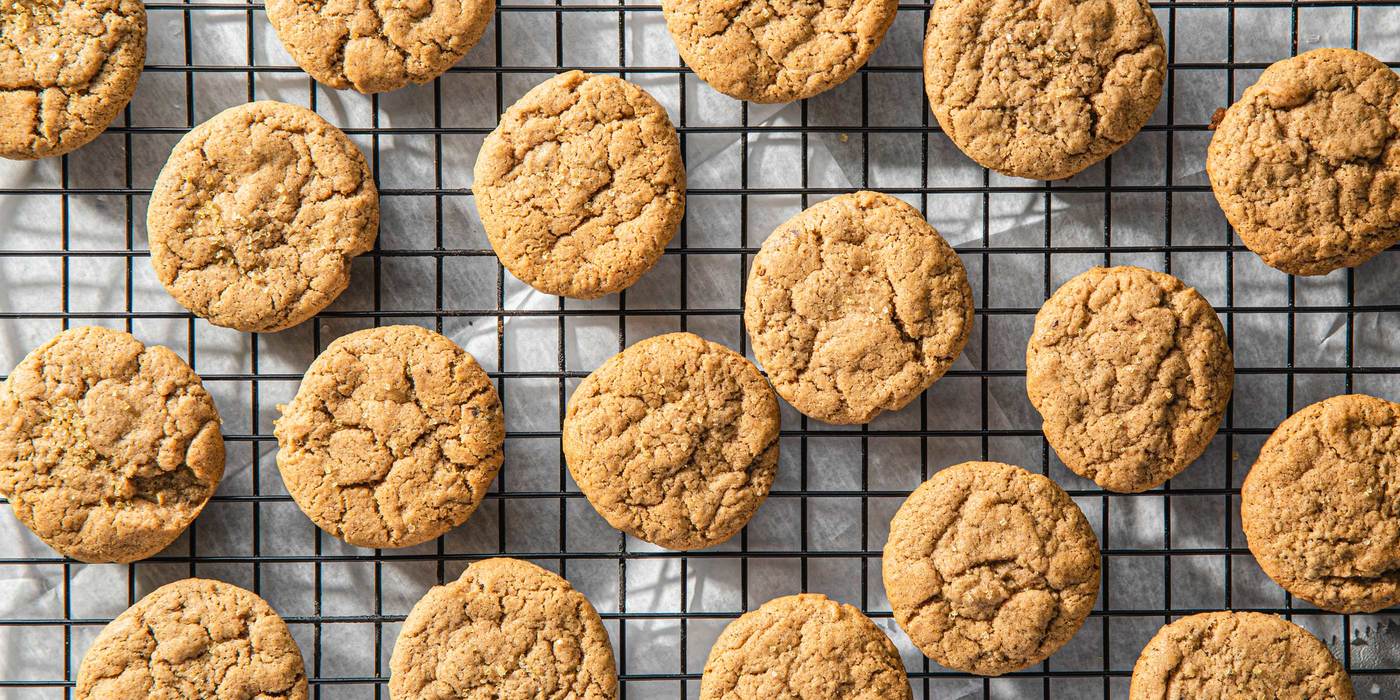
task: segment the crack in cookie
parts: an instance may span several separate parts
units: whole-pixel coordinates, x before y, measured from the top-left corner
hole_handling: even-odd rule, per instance
[[[0,415],[7,417],[0,429],[0,490],[9,500],[16,517],[57,552],[87,562],[130,562],[154,555],[175,540],[203,509],[223,475],[225,454],[217,409],[198,376],[181,358],[163,346],[146,347],[128,333],[97,327],[66,330],[27,356],[0,388]]]
[[[504,417],[497,392],[473,357],[444,336],[416,326],[390,326],[363,330],[338,338],[311,364],[292,403],[282,407],[274,431],[279,443],[277,463],[290,496],[319,528],[352,544],[365,547],[404,547],[430,540],[465,522],[476,509],[503,462]]]
[[[570,399],[563,427],[562,443],[569,471],[592,505],[614,527],[669,549],[698,549],[719,544],[741,530],[764,500],[776,475],[780,419],[776,396],[755,366],[730,349],[688,333],[675,333],[642,340],[607,361],[580,384]]]
[[[1097,540],[1081,510],[1052,480],[1009,465],[990,462],[966,462],[940,471],[910,494],[892,520],[881,571],[895,619],[925,655],[950,668],[983,675],[998,675],[1039,663],[1065,644],[1079,629],[1094,604],[1099,587],[1100,559]]]
[[[502,115],[499,126],[487,136],[475,162],[473,192],[480,217],[493,250],[510,273],[541,292],[589,300],[630,286],[657,262],[684,215],[685,175],[678,137],[662,106],[642,89],[618,78],[571,71],[554,77],[530,90]]]
[[[272,101],[259,101],[228,109],[186,134],[175,147],[157,179],[148,208],[147,222],[152,264],[159,280],[181,305],[214,324],[251,332],[273,332],[294,326],[326,308],[348,285],[352,259],[372,248],[379,229],[378,193],[363,154],[344,134],[309,109]]]
[[[0,125],[0,156],[13,159],[34,159],[62,155],[88,143],[100,135],[132,99],[145,59],[147,26],[144,5],[136,0],[6,0],[0,4],[0,112],[6,117]]]

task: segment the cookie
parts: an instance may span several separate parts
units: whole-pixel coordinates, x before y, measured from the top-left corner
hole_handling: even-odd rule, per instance
[[[563,424],[562,445],[570,473],[591,504],[613,527],[665,548],[683,550],[709,547],[727,540],[743,527],[766,498],[777,471],[780,419],[776,395],[757,369],[737,352],[689,333],[673,333],[642,340],[608,360],[581,383],[570,398]]]
[[[58,553],[86,562],[129,562],[153,556],[174,541],[201,512],[223,476],[225,455],[217,408],[198,375],[175,353],[162,346],[147,347],[128,333],[95,326],[68,329],[28,355],[0,387],[0,488],[18,519]]]
[[[656,263],[683,219],[686,184],[679,139],[663,107],[640,87],[614,77],[572,71],[555,76],[531,89],[502,115],[499,125],[485,139],[474,165],[473,196],[488,240],[504,267],[518,278],[541,292],[582,299],[593,299],[629,287]]]
[[[262,598],[240,587],[214,580],[187,578],[160,587],[129,608],[101,631],[83,658],[77,675],[76,694],[77,700],[127,698],[282,698],[304,700],[309,694],[302,656],[286,624]]]
[[[707,3],[700,0],[663,0],[662,8],[667,27],[685,64],[714,89],[737,99],[761,103],[782,103],[809,98],[844,82],[862,66],[879,45],[896,14],[898,0],[798,0],[794,2],[772,2],[768,0],[739,4]]]
[[[1275,700],[1353,700],[1354,691],[1347,673],[1321,641],[1299,626],[1273,615],[1250,612],[1213,612],[1187,616],[1161,628],[1145,647],[1133,670],[1128,700],[1164,700],[1180,698],[1251,698]]]
[[[1400,240],[1400,91],[1400,77],[1379,60],[1355,50],[1328,48],[1315,50],[1272,64],[1220,118],[1209,146],[1206,167],[1213,192],[1227,219],[1246,245],[1268,265],[1290,274],[1317,275],[1362,263]]]
[[[308,2],[304,0],[267,0],[267,16],[284,47],[301,68],[319,82],[337,89],[352,88],[363,94],[391,91],[411,83],[424,83],[435,79],[463,57],[479,40],[495,12],[495,0],[425,0],[399,4],[364,1]]]
[[[432,539],[465,522],[477,508],[503,460],[504,420],[498,393],[474,358],[446,337],[416,326],[390,326],[357,331],[334,340],[309,367],[292,402],[282,407],[274,430],[279,446],[277,464],[289,494],[319,528],[353,545],[379,548],[406,547]]]
[[[1324,609],[1344,613],[1377,611],[1400,602],[1400,405],[1370,396],[1355,394],[1330,398],[1300,410],[1281,423],[1265,443],[1241,490],[1241,522],[1251,551],[1268,576],[1291,593]]]
[[[348,285],[352,258],[371,249],[377,236],[379,216],[378,193],[363,155],[345,135],[309,109],[273,101],[260,101],[229,108],[189,132],[178,142],[158,177],[148,206],[147,225],[152,262],[158,279],[182,306],[217,325],[252,332],[272,332],[294,326],[326,308]]]
[[[855,697],[864,700],[912,700],[912,692],[898,650],[884,633],[856,607],[833,601],[821,594],[801,594],[775,598],[728,624],[711,649],[701,679],[700,700],[753,700],[777,698],[802,698],[806,700],[841,700]]]
[[[747,280],[744,320],[757,361],[764,368],[778,393],[803,414],[830,423],[863,424],[885,411],[900,410],[945,373],[965,346],[973,321],[973,302],[965,271],[959,256],[913,207],[889,195],[864,191],[828,199],[794,216],[769,235],[755,258]]]
[[[1082,511],[1054,481],[1014,466],[992,462],[967,462],[941,470],[914,491],[894,515],[883,554],[882,577],[895,619],[923,653],[949,669],[992,676],[1025,668],[1047,659],[1077,632],[1093,607],[1099,587],[1100,561],[1097,539]]]
[[[474,563],[453,583],[433,587],[410,611],[397,639],[390,662],[389,692],[392,700],[420,700],[475,697],[514,698],[577,698],[581,700],[610,700],[617,696],[617,680],[612,649],[601,619],[587,599],[560,576],[525,561],[508,558],[493,558]]]
[[[1147,0],[951,0],[936,2],[930,14],[924,52],[924,79],[929,102],[940,127],[961,151],[981,165],[1009,176],[1045,180],[1068,178],[1109,156],[1133,138],[1150,118],[1161,98],[1166,71],[1166,55],[1162,34]]]
[[[145,61],[147,22],[144,4],[138,0],[9,0],[0,14],[0,34],[6,39],[0,47],[0,112],[6,116],[0,123],[0,157],[25,160],[63,155],[94,140],[121,113],[133,95]]]
[[[1233,387],[1233,358],[1225,332],[1213,308],[1197,291],[1170,275],[1130,266],[1091,269],[1064,283],[1038,311],[1026,353],[1027,391],[1032,404],[1042,417],[1042,431],[1067,468],[1111,491],[1138,492],[1153,488],[1181,472],[1203,453],[1221,423]]]

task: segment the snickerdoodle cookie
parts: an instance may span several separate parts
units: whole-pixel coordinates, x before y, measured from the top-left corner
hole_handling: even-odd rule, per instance
[[[1094,605],[1099,587],[1100,559],[1097,540],[1081,509],[1050,479],[1013,466],[991,462],[967,462],[939,471],[911,494],[892,519],[882,567],[884,584],[895,618],[922,652],[946,667],[983,675],[998,675],[1039,663],[1063,646],[1078,630]]]
[[[1233,357],[1222,325],[1210,304],[1195,290],[1171,275],[1130,266],[1091,269],[1067,281],[1048,299],[1037,314],[1026,357],[1028,396],[1043,420],[1042,431],[1067,468],[1111,491],[1137,492],[1152,488],[1181,472],[1203,453],[1221,423],[1233,386]]]
[[[563,424],[562,446],[570,473],[593,506],[614,527],[645,540],[672,549],[697,549],[719,544],[741,530],[764,500],[776,475],[780,419],[776,395],[754,365],[734,351],[690,333],[675,333],[642,340],[613,357],[587,377],[572,394]]]
[[[334,2],[310,2],[306,0],[267,0],[267,17],[282,43],[299,66],[319,82],[338,89],[352,88],[363,94],[390,91],[411,83],[424,83],[439,76],[463,57],[479,40],[495,12],[495,0],[417,0],[395,3],[366,0],[341,0]]]
[[[663,0],[662,8],[669,31],[684,62],[711,87],[734,98],[762,103],[781,103],[808,98],[844,82],[869,59],[895,18],[898,0],[798,0],[794,2],[774,2],[770,0],[731,4],[686,0]]]
[[[576,698],[580,700],[611,700],[617,696],[617,680],[611,643],[601,620],[589,601],[563,578],[533,564],[512,558],[494,558],[472,563],[455,582],[433,588],[412,607],[395,644],[390,662],[389,692],[392,700],[436,700],[444,698]]]
[[[555,76],[531,89],[502,115],[498,127],[487,136],[475,161],[473,195],[487,238],[503,265],[520,280],[545,293],[583,299],[595,298],[629,287],[657,262],[684,216],[685,174],[678,137],[663,107],[640,87],[615,77],[572,71]]]
[[[1400,602],[1400,405],[1370,396],[1356,394],[1333,397],[1306,407],[1284,420],[1266,442],[1245,481],[1241,493],[1241,521],[1251,552],[1271,579],[1295,595],[1325,609],[1340,612],[1372,612]]]
[[[334,340],[310,366],[294,399],[283,408],[274,430],[280,447],[276,461],[289,494],[319,528],[352,544],[365,547],[405,547],[432,539],[465,522],[479,504],[502,463],[504,435],[502,408],[495,388],[473,357],[446,337],[416,326],[390,326],[357,331]]]
[[[1317,275],[1360,264],[1400,240],[1400,87],[1400,77],[1378,59],[1353,49],[1317,49],[1271,65],[1220,118],[1208,150],[1207,171],[1215,196],[1227,218],[1246,245],[1271,266],[1290,274]]]
[[[147,698],[281,698],[305,700],[309,692],[301,654],[286,624],[260,596],[237,586],[214,580],[190,578],[164,585],[138,601],[103,629],[85,655],[78,672],[76,694],[78,700],[99,700]]]
[[[821,594],[797,594],[773,599],[727,625],[711,649],[701,679],[700,700],[767,700],[775,698],[802,698],[806,700],[910,700],[913,694],[898,650],[883,632],[856,607],[833,601]]]
[[[962,262],[954,251],[911,205],[886,194],[864,191],[828,199],[792,217],[769,236],[754,260],[747,282],[744,321],[753,344],[753,353],[780,395],[800,412],[828,423],[864,424],[882,412],[903,408],[944,374],[965,346],[973,321],[972,295]]]
[[[66,330],[22,360],[0,389],[0,487],[18,519],[61,554],[87,562],[129,562],[152,556],[174,541],[200,513],[223,476],[225,454],[217,408],[199,378],[179,356],[163,346],[146,346],[125,332],[94,326]]]
[[[1134,137],[1151,116],[1162,95],[1167,66],[1162,34],[1147,0],[939,0],[931,11],[924,53],[924,81],[931,108],[941,128],[964,153],[983,166],[1010,176],[1047,180],[1068,178],[1112,154]]]
[[[371,249],[378,232],[379,210],[377,189],[362,153],[344,134],[309,109],[273,101],[260,101],[229,108],[189,132],[178,142],[157,179],[146,214],[152,264],[159,280],[181,305],[214,324],[250,332],[272,332],[294,326],[327,307],[348,285],[352,258]]]
[[[146,52],[147,19],[144,4],[138,0],[7,0],[0,11],[0,106],[0,158],[31,159],[62,155],[86,144],[99,136],[130,101],[142,71]]]
[[[1187,616],[1161,628],[1145,647],[1133,670],[1128,700],[1168,700],[1192,698],[1245,698],[1263,700],[1351,700],[1355,697],[1351,681],[1340,663],[1320,640],[1300,627],[1277,616],[1251,612],[1213,612]]]

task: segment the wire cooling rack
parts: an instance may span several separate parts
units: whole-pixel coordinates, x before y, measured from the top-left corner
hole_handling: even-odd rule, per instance
[[[1166,94],[1150,125],[1122,152],[1069,181],[1048,184],[1004,178],[971,165],[936,129],[923,98],[918,51],[930,5],[906,3],[872,63],[844,85],[812,100],[783,107],[748,105],[718,97],[679,64],[656,5],[556,2],[502,4],[486,37],[462,64],[428,85],[370,98],[320,89],[283,54],[259,3],[149,3],[150,51],[137,98],[99,141],[62,159],[0,165],[0,357],[6,370],[63,326],[103,323],[175,348],[202,374],[224,416],[229,472],[203,517],[168,551],[138,564],[91,566],[59,558],[6,515],[0,516],[0,696],[19,698],[70,698],[80,658],[101,626],[155,586],[190,574],[225,579],[261,593],[291,624],[317,698],[387,698],[388,657],[404,614],[429,586],[455,577],[471,561],[500,553],[530,559],[568,576],[598,607],[613,638],[624,698],[695,697],[709,645],[728,621],[774,596],[810,589],[859,605],[900,645],[917,698],[1125,698],[1132,665],[1148,637],[1175,616],[1218,608],[1282,613],[1319,635],[1348,667],[1361,697],[1400,697],[1400,636],[1393,614],[1334,616],[1294,600],[1264,577],[1248,552],[1237,521],[1239,484],[1268,432],[1285,416],[1313,400],[1353,390],[1397,398],[1400,358],[1393,251],[1362,267],[1313,280],[1273,273],[1242,246],[1215,207],[1202,169],[1210,119],[1273,61],[1320,45],[1359,47],[1389,61],[1400,57],[1400,2],[1153,2],[1169,46]],[[947,377],[908,409],[854,429],[817,424],[784,407],[780,477],[768,501],[744,533],[713,550],[679,554],[625,538],[603,524],[570,481],[558,446],[567,393],[608,355],[647,335],[684,328],[747,352],[740,311],[747,267],[763,238],[781,220],[823,197],[863,187],[894,193],[919,206],[959,249],[974,287],[977,325],[967,351]],[[144,206],[156,173],[177,137],[225,107],[263,97],[307,104],[346,130],[366,151],[381,187],[384,220],[377,248],[357,262],[350,291],[316,320],[275,336],[240,335],[194,319],[166,297],[149,271]],[[363,550],[322,535],[297,511],[277,477],[271,424],[312,358],[334,337],[359,327],[416,322],[448,334],[475,354],[497,382],[507,413],[507,457],[493,491],[469,523],[435,542],[403,550]],[[564,67],[624,75],[652,92],[670,110],[686,154],[690,181],[687,220],[661,262],[632,291],[583,304],[533,294],[501,269],[482,236],[469,193],[471,162],[498,114],[529,87]],[[1047,448],[1023,393],[1024,349],[1035,310],[1057,285],[1091,265],[1128,263],[1170,271],[1199,288],[1220,311],[1239,365],[1234,400],[1218,436],[1202,460],[1168,485],[1143,494],[1109,494],[1067,472]],[[1097,608],[1072,643],[1043,664],[993,680],[952,672],[919,656],[891,619],[880,582],[880,557],[889,518],[907,493],[934,470],[967,459],[999,459],[1046,473],[1068,489],[1093,523],[1104,552],[1103,588]]]

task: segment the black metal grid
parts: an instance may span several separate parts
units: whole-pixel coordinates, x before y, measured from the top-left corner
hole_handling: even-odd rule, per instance
[[[795,107],[797,122],[751,123],[749,104],[729,124],[689,124],[687,102],[698,82],[681,65],[639,65],[629,56],[631,23],[660,16],[656,4],[571,4],[556,0],[551,4],[503,4],[478,56],[430,85],[431,120],[412,126],[380,125],[390,95],[364,98],[369,123],[343,125],[367,152],[387,208],[398,197],[427,205],[432,235],[386,224],[378,246],[357,266],[350,297],[301,329],[311,357],[339,332],[374,323],[414,322],[451,334],[471,322],[495,324],[495,348],[479,356],[496,380],[509,417],[536,412],[543,396],[561,421],[567,393],[590,370],[568,356],[579,322],[616,319],[616,349],[662,327],[696,330],[747,351],[740,305],[749,260],[757,248],[750,203],[765,197],[787,197],[801,207],[846,189],[811,186],[810,141],[838,136],[858,142],[859,185],[905,196],[933,218],[948,194],[980,200],[981,227],[959,246],[976,291],[976,329],[965,359],[943,382],[968,382],[980,401],[970,421],[942,421],[938,386],[897,418],[850,430],[818,425],[785,411],[783,476],[764,509],[795,508],[800,527],[794,543],[752,543],[749,529],[724,548],[681,554],[654,550],[610,531],[583,543],[570,539],[570,524],[588,506],[568,479],[561,454],[550,486],[513,457],[558,442],[558,425],[523,429],[508,422],[506,466],[462,543],[451,535],[408,551],[347,548],[307,526],[312,545],[290,554],[279,544],[280,515],[295,509],[272,468],[271,404],[301,377],[267,349],[272,339],[248,335],[236,369],[208,368],[210,326],[177,309],[142,309],[135,290],[145,284],[144,205],[153,173],[137,169],[134,155],[155,140],[156,165],[175,138],[212,113],[199,96],[213,81],[244,80],[248,101],[298,89],[313,109],[331,98],[289,63],[268,64],[260,44],[270,40],[260,3],[150,3],[153,51],[144,78],[183,89],[184,124],[143,125],[132,110],[100,140],[114,179],[90,186],[84,169],[99,166],[79,151],[0,189],[0,215],[10,219],[29,199],[57,197],[58,216],[38,223],[48,243],[23,249],[0,242],[0,265],[15,269],[57,263],[57,309],[2,307],[3,338],[90,322],[114,325],[178,347],[221,401],[232,464],[244,465],[245,488],[222,488],[210,506],[247,513],[252,538],[245,552],[211,551],[206,515],[168,552],[122,569],[128,605],[158,582],[195,574],[230,579],[261,593],[279,567],[310,567],[309,608],[292,610],[272,599],[298,636],[315,697],[387,697],[387,658],[405,611],[402,600],[385,609],[403,567],[429,567],[424,585],[451,579],[468,562],[498,553],[532,559],[564,574],[615,569],[612,591],[589,591],[612,632],[625,698],[695,696],[708,642],[725,622],[763,602],[750,580],[765,564],[796,565],[795,590],[817,590],[860,605],[907,649],[878,590],[882,525],[917,480],[894,485],[871,466],[888,443],[917,441],[917,479],[964,458],[1000,458],[1038,469],[1065,484],[1095,522],[1105,557],[1101,600],[1075,643],[1075,663],[1049,662],[993,681],[952,672],[906,653],[918,697],[1123,697],[1136,653],[1157,625],[1189,612],[1238,607],[1289,615],[1322,634],[1350,670],[1362,695],[1400,693],[1400,660],[1392,651],[1360,663],[1355,648],[1373,628],[1393,637],[1389,616],[1341,616],[1318,612],[1281,594],[1270,599],[1234,522],[1240,482],[1250,460],[1234,453],[1256,449],[1273,425],[1236,420],[1255,383],[1282,386],[1272,411],[1279,418],[1322,395],[1366,389],[1400,375],[1396,361],[1356,362],[1357,321],[1400,313],[1400,296],[1358,295],[1358,278],[1383,279],[1385,261],[1344,274],[1339,297],[1280,274],[1283,296],[1237,291],[1237,269],[1255,262],[1223,222],[1187,241],[1173,240],[1175,203],[1210,193],[1205,182],[1178,177],[1182,154],[1199,157],[1207,126],[1199,114],[1179,121],[1176,94],[1201,75],[1224,75],[1225,95],[1237,95],[1270,60],[1237,60],[1239,14],[1269,11],[1286,15],[1287,53],[1300,52],[1300,15],[1345,12],[1347,44],[1358,47],[1364,12],[1400,12],[1400,1],[1154,2],[1169,45],[1169,75],[1162,109],[1140,138],[1161,139],[1163,174],[1159,182],[1114,182],[1116,155],[1092,174],[1062,183],[1013,182],[984,171],[969,184],[930,183],[932,140],[942,139],[919,93],[916,121],[891,125],[872,118],[871,82],[887,76],[919,76],[917,54],[871,62],[846,87],[861,104],[858,123],[819,123],[807,101]],[[690,139],[732,136],[740,141],[737,184],[690,187],[691,214],[654,275],[674,275],[679,296],[671,304],[619,294],[615,306],[549,300],[548,306],[507,300],[514,285],[482,242],[468,240],[470,194],[444,172],[453,155],[472,160],[471,144],[493,125],[452,123],[447,84],[459,76],[482,76],[495,91],[458,94],[506,108],[509,81],[531,84],[564,67],[619,74],[655,89],[662,81],[675,85],[674,117],[688,159]],[[1073,478],[1056,462],[1033,422],[998,419],[991,407],[1013,393],[1025,372],[1013,362],[998,363],[1001,345],[1022,348],[1039,301],[1064,279],[1090,265],[1138,262],[1219,286],[1215,302],[1232,340],[1255,319],[1285,317],[1284,355],[1271,361],[1239,362],[1236,398],[1213,448],[1183,479],[1143,494],[1109,494]],[[58,610],[11,610],[0,622],[13,663],[0,666],[0,696],[69,698],[84,644],[121,606],[94,616],[74,608],[74,574],[85,566],[33,547],[0,560],[0,579],[37,575],[57,589]],[[511,65],[504,49],[509,17],[553,15],[553,63]],[[750,185],[753,145],[766,138],[798,138],[802,165],[796,185]],[[872,181],[872,140],[902,136],[918,140],[919,183],[882,187]],[[566,25],[615,16],[616,64],[587,66],[567,62]],[[429,186],[385,183],[385,139],[428,138],[433,166]],[[524,323],[551,325],[558,342],[552,368],[510,369],[510,327]],[[736,203],[740,228],[733,245],[690,244],[697,202],[706,198]],[[1177,23],[1194,12],[1224,24],[1225,54],[1212,61],[1177,56]],[[1024,212],[1043,214],[1041,233],[1030,240],[994,241],[993,212],[1003,196],[1030,200]],[[815,546],[814,526],[831,499],[859,503],[858,543]],[[200,59],[205,19],[243,24],[246,50],[239,65]],[[1299,363],[1296,352],[1319,316],[1343,322],[1345,358]],[[482,260],[494,276],[494,299],[462,304],[444,289],[462,260]],[[75,201],[96,197],[115,202],[123,231],[105,244],[72,220]],[[424,263],[432,269],[433,288],[408,306],[390,303],[385,267]],[[723,610],[694,609],[695,587],[719,566],[732,564],[739,581],[738,600]],[[678,567],[679,596],[672,605],[637,604],[635,572]],[[734,259],[727,304],[697,306],[691,296],[699,264],[708,281],[717,255]],[[1001,303],[992,279],[1009,264],[1039,269],[1038,299]],[[123,289],[116,307],[86,309],[73,290],[103,263]],[[1093,240],[1056,236],[1066,197],[1077,204],[1102,200]],[[363,610],[351,614],[325,609],[323,591],[359,566]],[[831,486],[812,463],[829,445],[855,443],[845,485]],[[62,634],[62,664],[28,664],[20,647],[44,634]],[[515,533],[551,519],[557,509],[556,546],[515,546]],[[1132,585],[1144,575],[1160,582],[1160,599],[1122,601],[1123,577]],[[1220,581],[1176,580],[1202,557],[1224,561]],[[1160,542],[1145,541],[1127,526],[1144,512],[1161,519]],[[1218,544],[1182,536],[1203,518],[1220,525]],[[900,21],[921,31],[929,4],[901,4]],[[1160,241],[1122,234],[1125,220],[1161,226]],[[839,564],[859,570],[859,583],[836,590],[827,583]],[[350,671],[336,657],[353,648],[363,662]],[[1223,264],[1202,273],[1196,262],[1217,257]],[[1160,201],[1160,210],[1136,211],[1138,201]],[[1216,597],[1207,605],[1193,592],[1203,588]],[[155,29],[179,30],[176,43]]]

